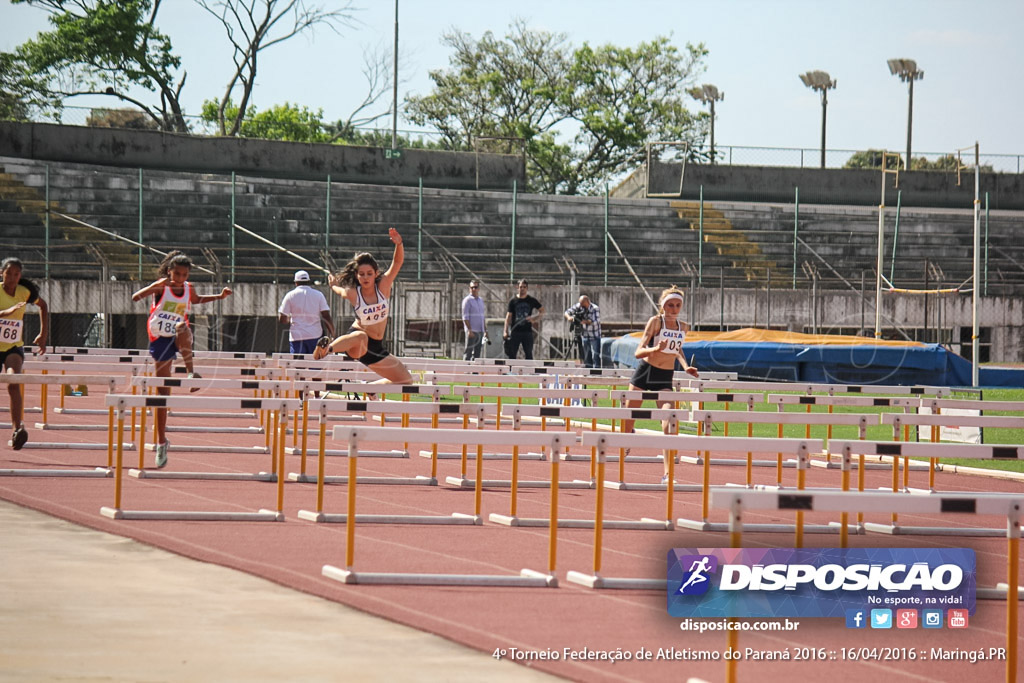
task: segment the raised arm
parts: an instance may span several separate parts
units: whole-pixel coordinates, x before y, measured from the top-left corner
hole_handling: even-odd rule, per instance
[[[192,304],[201,304],[223,299],[232,294],[232,290],[225,286],[219,294],[207,295],[199,295],[192,287]]]
[[[404,262],[404,249],[402,237],[395,228],[389,228],[389,238],[395,245],[392,261],[388,268],[383,275],[379,286],[381,290],[386,296],[390,294],[391,287],[401,268]]]

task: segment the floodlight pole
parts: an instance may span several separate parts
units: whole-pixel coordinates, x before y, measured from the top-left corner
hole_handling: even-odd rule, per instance
[[[820,166],[823,170],[826,166],[826,130],[827,108],[827,87],[821,89],[822,113],[821,138],[821,153]]]
[[[891,74],[897,76],[903,81],[908,82],[908,112],[907,137],[906,170],[910,170],[912,157],[912,122],[914,81],[923,79],[924,72],[918,68],[915,60],[902,58],[888,60],[888,64]]]
[[[397,149],[397,128],[398,108],[397,104],[398,90],[398,60],[399,38],[399,0],[395,0],[394,40],[393,55],[393,102],[392,106],[393,112],[392,141],[391,145],[392,149]]]
[[[710,163],[715,164],[715,99],[711,98],[709,102],[710,108]]]
[[[914,90],[914,79],[912,76],[908,81],[909,85],[908,108],[907,139],[906,166],[906,170],[909,171],[911,167],[912,135],[913,94]]]
[[[826,135],[827,113],[827,91],[832,88],[836,88],[837,82],[831,78],[827,72],[819,71],[811,71],[799,76],[801,80],[808,88],[821,93],[822,111],[821,142],[821,156],[820,165],[823,170],[826,166]]]

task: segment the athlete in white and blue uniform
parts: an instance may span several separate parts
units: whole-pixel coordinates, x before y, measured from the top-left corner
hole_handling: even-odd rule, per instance
[[[673,389],[673,374],[678,365],[686,372],[697,378],[698,370],[688,364],[683,353],[683,347],[689,326],[678,319],[683,303],[683,291],[673,287],[663,291],[659,300],[660,315],[650,317],[634,357],[640,361],[630,381],[629,389],[635,391],[665,391]],[[622,432],[633,432],[633,420],[623,420]],[[629,400],[626,407],[641,407],[643,400]],[[658,401],[658,408],[671,408],[673,401]],[[667,483],[668,465],[668,454],[665,452],[665,476],[662,483]],[[663,430],[669,426],[663,422]]]
[[[404,249],[401,236],[394,228],[389,228],[389,237],[395,246],[392,262],[386,271],[381,273],[375,258],[369,253],[360,253],[345,266],[340,274],[330,276],[329,280],[333,290],[351,303],[355,312],[355,321],[346,333],[332,340],[326,337],[321,339],[314,353],[314,358],[322,358],[331,353],[345,353],[380,375],[382,383],[412,384],[413,379],[407,368],[384,347],[383,340],[390,311],[389,299],[395,279],[404,261]]]

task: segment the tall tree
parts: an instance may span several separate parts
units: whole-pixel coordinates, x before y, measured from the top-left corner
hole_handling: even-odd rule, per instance
[[[564,35],[532,30],[520,21],[513,23],[503,40],[486,33],[478,40],[458,30],[445,34],[442,41],[453,50],[449,69],[430,72],[435,87],[428,95],[406,99],[406,114],[413,123],[435,127],[452,150],[479,147],[480,138],[520,138],[527,158],[529,190],[570,194],[595,192],[606,178],[622,172],[639,160],[646,142],[656,140],[696,140],[703,133],[703,119],[686,110],[685,91],[703,69],[704,45],[687,45],[682,51],[662,37],[630,49],[613,46],[571,48]]]
[[[338,24],[350,24],[352,20],[352,3],[346,2],[332,10],[301,0],[194,0],[220,22],[233,48],[234,71],[227,84],[218,104],[218,121],[221,135],[235,136],[240,129],[256,81],[260,54],[270,48],[317,26],[325,26],[336,32]],[[232,118],[226,114],[236,90],[240,90],[239,103]]]
[[[11,0],[41,8],[49,13],[53,30],[42,32],[17,48],[17,55],[28,71],[42,82],[44,93],[61,99],[83,95],[108,95],[137,106],[164,130],[188,132],[179,98],[186,79],[184,72],[179,79],[180,58],[173,53],[170,40],[155,27],[160,0]],[[145,103],[127,94],[136,85],[159,96],[159,103]]]

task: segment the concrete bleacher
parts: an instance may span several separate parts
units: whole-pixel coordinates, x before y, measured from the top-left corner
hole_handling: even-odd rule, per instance
[[[387,259],[391,250],[385,228],[396,226],[404,235],[412,259],[422,219],[422,279],[434,282],[464,275],[458,259],[484,280],[508,281],[513,252],[514,210],[514,273],[536,283],[563,282],[568,276],[562,257],[571,258],[585,283],[603,281],[605,258],[605,198],[532,195],[506,192],[424,189],[414,188],[332,182],[328,217],[327,182],[229,176],[144,170],[141,193],[143,242],[157,249],[184,248],[198,259],[201,248],[209,249],[223,270],[229,270],[232,208],[235,222],[319,264],[326,249],[335,263],[343,263],[357,251],[368,250]],[[702,231],[699,202],[617,199],[609,201],[608,230],[642,280],[650,286],[685,284],[702,270],[704,285],[756,286],[792,284],[794,205],[719,203],[704,205]],[[139,169],[1,158],[0,184],[0,245],[30,261],[41,261],[45,244],[45,194],[48,183],[51,209],[132,239],[138,239],[140,227]],[[877,243],[877,207],[800,206],[797,233],[805,243],[796,249],[798,286],[807,286],[804,263],[815,266],[822,283],[843,286],[839,278],[858,284],[864,272],[873,283]],[[972,217],[970,210],[902,210],[896,265],[896,287],[924,288],[926,261],[938,266],[929,274],[928,287],[954,287],[971,276]],[[99,247],[118,280],[138,277],[138,249],[50,213],[50,261],[61,265],[55,277],[91,276],[98,272],[98,260],[85,246]],[[1024,246],[1014,237],[1019,221],[1013,214],[989,219],[989,292],[1012,293],[1024,285]],[[236,231],[234,263],[236,281],[288,281],[295,261]],[[608,284],[630,285],[636,282],[612,245],[608,246]],[[889,208],[884,264],[888,276],[895,208]],[[146,256],[143,279],[149,278],[154,258]]]

